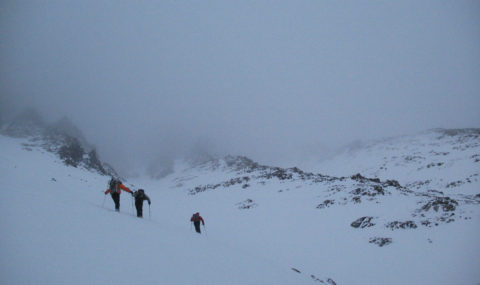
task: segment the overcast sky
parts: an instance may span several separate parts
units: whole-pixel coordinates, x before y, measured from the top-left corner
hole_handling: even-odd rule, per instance
[[[4,1],[0,5],[0,109],[4,118],[25,107],[34,107],[51,120],[66,115],[83,130],[87,139],[96,145],[102,157],[118,166],[122,162],[130,166],[147,158],[176,156],[185,152],[197,143],[221,153],[244,154],[264,163],[282,163],[294,156],[318,152],[325,147],[334,147],[358,139],[368,139],[415,132],[436,127],[455,128],[480,126],[480,1],[244,1],[172,1]]]

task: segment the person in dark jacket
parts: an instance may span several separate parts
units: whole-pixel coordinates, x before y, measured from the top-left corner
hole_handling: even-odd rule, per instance
[[[135,204],[137,212],[137,217],[142,218],[143,214],[143,203],[146,199],[147,200],[149,205],[151,204],[151,200],[150,199],[145,193],[143,189],[139,189],[139,190],[132,193],[132,195],[135,199]]]
[[[200,215],[199,212],[195,212],[197,213],[193,214],[190,220],[194,224],[196,232],[200,234],[201,232],[200,223],[201,221],[202,225],[205,225],[204,220]]]
[[[109,189],[108,189],[104,192],[106,196],[109,192],[115,204],[115,211],[119,211],[120,205],[120,196],[121,190],[123,190],[127,192],[132,193],[132,191],[127,187],[123,185],[121,181],[112,177],[110,181],[109,182]]]

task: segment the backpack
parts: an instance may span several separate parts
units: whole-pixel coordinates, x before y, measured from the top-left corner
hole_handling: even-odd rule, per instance
[[[145,195],[145,194],[143,189],[138,189],[140,190],[136,191],[135,195],[134,195],[136,199],[143,199]]]
[[[195,213],[194,215],[193,213],[192,220],[195,222],[199,222],[200,221],[200,217],[199,213]]]
[[[120,181],[115,179],[111,179],[109,183],[109,187],[110,191],[111,194],[120,192],[120,190],[119,186],[121,182]]]

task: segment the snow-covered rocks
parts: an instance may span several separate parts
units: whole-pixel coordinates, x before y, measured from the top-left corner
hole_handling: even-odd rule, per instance
[[[358,228],[362,228],[371,227],[375,225],[376,224],[371,221],[375,219],[374,217],[370,217],[366,216],[358,219],[351,223],[351,227]]]
[[[369,239],[369,243],[375,244],[380,247],[391,244],[393,242],[392,238],[391,238],[374,237]]]

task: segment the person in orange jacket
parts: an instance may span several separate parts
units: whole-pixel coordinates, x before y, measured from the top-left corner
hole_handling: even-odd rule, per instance
[[[120,205],[120,194],[121,190],[128,192],[133,195],[133,192],[127,187],[123,185],[121,181],[112,177],[110,181],[109,182],[109,189],[108,189],[104,192],[106,196],[109,192],[115,204],[115,211],[119,211]]]
[[[201,225],[205,225],[204,219],[200,216],[199,212],[195,212],[197,213],[193,214],[190,220],[194,224],[196,232],[200,234],[201,232],[200,226],[200,222],[203,224]]]

